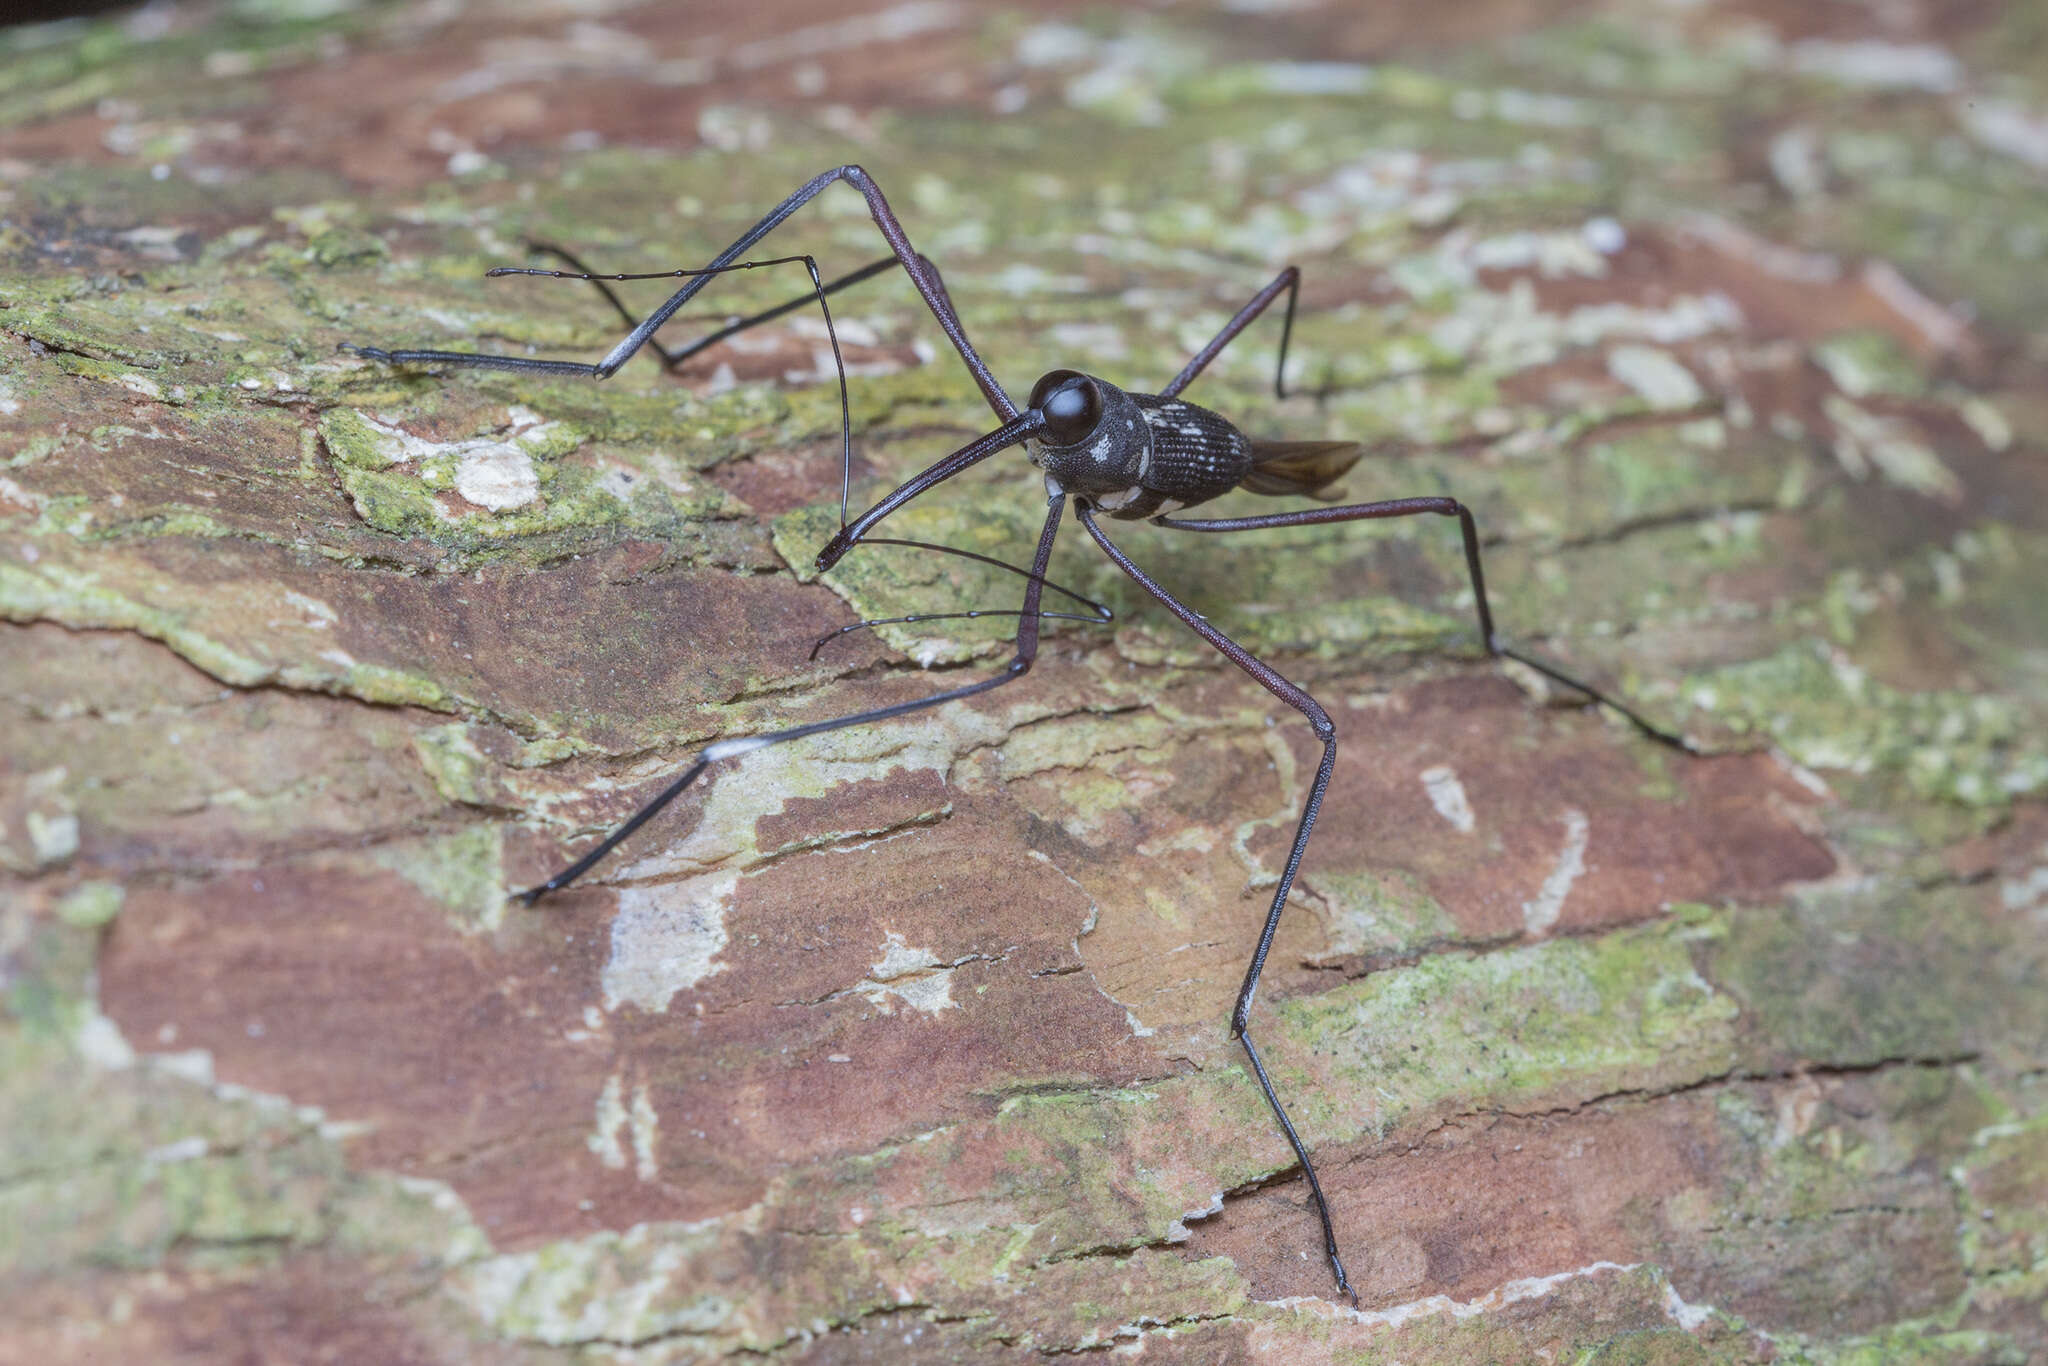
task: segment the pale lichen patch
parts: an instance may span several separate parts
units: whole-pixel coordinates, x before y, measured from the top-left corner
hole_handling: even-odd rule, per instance
[[[1378,1310],[1361,1311],[1330,1303],[1330,1311],[1360,1323],[1396,1329],[1414,1320],[1442,1314],[1457,1320],[1500,1311],[1520,1302],[1545,1297],[1567,1282],[1585,1277],[1634,1271],[1640,1263],[1621,1264],[1604,1260],[1542,1277],[1519,1278],[1501,1284],[1484,1295],[1465,1302],[1440,1294]],[[1330,1302],[1287,1300],[1283,1304],[1326,1304]]]
[[[665,1012],[673,996],[722,971],[725,964],[715,961],[728,942],[725,920],[738,879],[737,873],[707,876],[651,887],[624,888],[611,929],[611,953],[601,973],[606,1009],[615,1011],[627,1003],[653,1013]]]
[[[1475,829],[1475,817],[1464,788],[1456,772],[1448,765],[1438,765],[1421,771],[1419,778],[1435,810],[1460,833],[1470,834]]]
[[[1839,463],[1853,477],[1865,479],[1874,471],[1889,484],[1950,503],[1959,503],[1965,494],[1961,482],[1928,444],[1918,439],[1902,420],[1873,413],[1837,394],[1825,397],[1822,407],[1837,431],[1833,449]]]
[[[711,781],[697,825],[670,846],[635,862],[626,872],[635,877],[704,871],[722,865],[746,866],[775,851],[758,847],[759,823],[785,811],[792,802],[823,797],[848,782],[884,779],[900,773],[932,772],[946,778],[959,757],[997,739],[1005,732],[999,718],[962,708],[947,708],[928,718],[839,732],[786,744],[766,744],[757,737],[739,737],[707,746],[702,756],[721,762],[744,757],[744,761],[706,775]],[[838,835],[872,834],[866,830],[845,830]],[[821,836],[807,843],[829,843],[831,837]]]
[[[881,958],[871,967],[869,977],[852,988],[886,1013],[891,1010],[889,998],[895,997],[913,1009],[932,1015],[957,1006],[951,995],[951,970],[954,964],[944,962],[928,949],[912,946],[896,931],[888,931],[881,949]]]
[[[589,1148],[606,1167],[624,1171],[628,1162],[626,1143],[631,1143],[634,1173],[642,1182],[654,1180],[658,1174],[656,1152],[660,1123],[645,1082],[634,1086],[630,1106],[626,1102],[622,1077],[617,1071],[609,1074],[596,1102],[596,1126],[586,1141]]]
[[[1522,904],[1525,928],[1532,935],[1546,934],[1555,926],[1572,887],[1585,870],[1584,858],[1590,835],[1590,824],[1585,812],[1569,807],[1563,814],[1566,831],[1564,843],[1551,870],[1535,898]]]
[[[1704,391],[1691,372],[1667,352],[1652,347],[1624,345],[1613,348],[1607,359],[1609,372],[1645,400],[1652,408],[1665,411],[1680,411],[1698,406],[1704,400]]]
[[[468,502],[496,511],[505,511],[531,504],[539,496],[539,477],[531,456],[516,446],[495,442],[472,447],[461,454],[454,481],[457,492]]]
[[[623,1086],[620,1073],[614,1072],[608,1076],[595,1104],[596,1114],[595,1128],[586,1141],[589,1148],[607,1168],[622,1170],[626,1164],[626,1155],[619,1136],[627,1123],[627,1115],[623,1101]]]

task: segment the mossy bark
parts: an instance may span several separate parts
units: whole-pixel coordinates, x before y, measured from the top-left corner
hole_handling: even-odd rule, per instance
[[[0,32],[0,1280],[13,1358],[964,1361],[1127,1346],[1175,1360],[2022,1361],[2048,1352],[2048,408],[2047,404],[2048,78],[2030,5],[1575,7],[1188,6],[1047,14],[975,4],[433,7],[258,0]],[[685,768],[703,742],[919,697],[1002,666],[1018,581],[972,562],[880,546],[811,572],[838,514],[840,409],[821,322],[804,310],[666,374],[638,360],[610,381],[371,364],[340,342],[601,356],[621,326],[585,285],[480,277],[545,240],[615,271],[697,265],[818,169],[857,159],[882,183],[1011,391],[1058,364],[1153,388],[1284,263],[1306,272],[1284,398],[1273,397],[1278,326],[1251,329],[1191,395],[1258,432],[1367,441],[1353,499],[1450,492],[1477,510],[1501,627],[1696,742],[1680,755],[1481,650],[1455,533],[1435,519],[1219,539],[1117,531],[1154,575],[1324,701],[1339,726],[1340,767],[1253,1016],[1276,1080],[1318,1156],[1362,1306],[1336,1302],[1302,1184],[1224,1025],[1319,751],[1298,719],[1154,607],[1070,527],[1053,576],[1116,610],[1110,627],[1053,622],[1036,670],[979,700],[729,760],[572,894],[506,904]],[[989,425],[987,408],[900,277],[838,296],[861,503]],[[1038,481],[1008,456],[903,511],[892,532],[1021,560],[1045,507]],[[849,271],[883,250],[855,195],[835,188],[762,246]],[[675,333],[802,292],[790,266],[722,280]],[[811,644],[853,621],[995,609],[995,615],[887,624]]]

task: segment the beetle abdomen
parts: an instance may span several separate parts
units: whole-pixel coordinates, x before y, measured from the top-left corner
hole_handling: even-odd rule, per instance
[[[1056,460],[1039,460],[1069,489],[1089,495],[1100,510],[1121,520],[1141,520],[1204,503],[1236,488],[1267,495],[1304,495],[1327,500],[1338,495],[1327,487],[1356,463],[1363,449],[1355,443],[1255,441],[1215,412],[1179,400],[1121,391],[1094,380],[1102,390],[1144,422],[1136,444],[1112,430],[1098,450],[1121,452],[1117,460],[1080,460],[1079,449]],[[1116,426],[1106,418],[1091,433]]]
[[[1236,487],[1252,469],[1251,442],[1229,422],[1211,411],[1175,399],[1163,400],[1151,395],[1133,395],[1152,435],[1152,458],[1142,480],[1144,486],[1186,506],[1211,499]]]
[[[1137,520],[1208,501],[1236,487],[1252,469],[1251,442],[1229,422],[1211,411],[1181,401],[1142,394],[1132,394],[1150,439],[1150,450],[1136,490],[1116,504],[1106,500],[1100,505],[1116,519]]]

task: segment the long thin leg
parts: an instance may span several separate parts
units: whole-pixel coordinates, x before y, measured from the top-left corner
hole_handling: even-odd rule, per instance
[[[808,306],[815,300],[813,295],[805,294],[772,308],[733,321],[672,351],[650,336],[646,346],[664,369],[672,370],[720,341]],[[528,251],[564,262],[576,276],[590,280],[630,329],[640,322],[602,276],[569,250],[550,244],[529,243]],[[900,265],[893,255],[879,259],[823,285],[821,293],[828,297]]]
[[[851,429],[848,387],[844,361],[820,274],[814,257],[803,254],[745,262],[725,262],[697,269],[678,269],[649,273],[614,273],[605,278],[616,280],[691,277],[689,289],[700,289],[706,280],[717,274],[794,263],[804,264],[813,284],[812,296],[822,311],[834,362],[842,409],[842,524],[851,464]],[[342,350],[389,364],[431,363],[532,372],[573,374],[602,379],[613,373],[603,365],[551,359],[427,349],[389,349],[342,343]],[[486,276],[535,275],[561,279],[595,279],[586,273],[522,267],[495,267],[485,272]]]
[[[1026,584],[1014,655],[1001,673],[968,685],[884,707],[743,738],[717,741],[700,752],[689,768],[590,851],[541,884],[516,895],[530,907],[543,896],[572,884],[684,791],[714,763],[758,749],[815,734],[892,718],[987,692],[1024,675],[1035,661],[1039,640],[1039,610],[1045,571],[1053,548],[1065,497],[1055,497],[1051,501]]]
[[[992,409],[1006,422],[1016,419],[1017,409],[976,352],[934,271],[929,273],[878,186],[861,166],[849,164],[819,174],[783,201],[709,263],[712,269],[727,267],[829,185],[842,180],[862,192],[877,227],[953,345]],[[702,290],[707,280],[701,276],[686,283],[637,325],[594,370],[599,379],[614,373],[671,317]]]
[[[1152,518],[1153,524],[1175,530],[1221,533],[1433,514],[1455,516],[1459,521],[1482,641],[1491,655],[1512,659],[1615,710],[1651,738],[1689,753],[1697,751],[1684,737],[1662,729],[1610,693],[1574,677],[1554,665],[1509,646],[1496,631],[1486,591],[1477,529],[1469,508],[1449,496],[1428,496],[1294,511],[1248,517],[1207,519]]]
[[[861,166],[848,164],[823,172],[791,194],[702,269],[667,273],[691,278],[637,325],[596,365],[565,361],[430,351],[400,351],[360,347],[348,348],[375,359],[401,363],[414,360],[551,373],[580,374],[603,380],[615,372],[719,272],[777,262],[739,262],[743,254],[831,184],[842,180],[861,192],[876,226],[954,347],[993,411],[1007,424],[1016,422],[1019,412],[974,348],[936,271],[916,251],[877,184]],[[814,295],[832,325],[822,282],[810,256],[779,259],[804,261],[812,272]],[[489,274],[562,273],[500,267]],[[834,333],[832,340],[836,360],[839,347]],[[845,384],[843,362],[840,367],[842,392]],[[843,429],[848,421],[843,401]],[[851,444],[843,430],[843,445]]]
[[[1284,369],[1298,298],[1300,274],[1298,267],[1290,265],[1240,309],[1218,334],[1189,360],[1183,369],[1158,395],[1162,398],[1171,398],[1177,395],[1203,371],[1223,350],[1283,292],[1288,296],[1274,384],[1276,398],[1285,398]]]
[[[879,261],[825,287],[810,256],[796,256],[764,262],[739,262],[740,256],[831,184],[843,180],[863,194],[874,222],[995,413],[1006,423],[1015,423],[1018,411],[969,340],[937,268],[915,249],[876,182],[858,164],[847,164],[819,174],[786,198],[703,269],[663,273],[692,277],[653,312],[632,326],[629,334],[597,365],[523,357],[505,357],[438,351],[344,347],[371,358],[398,363],[420,361],[554,373],[584,374],[601,380],[616,372],[670,318],[700,292],[713,274],[794,260],[802,260],[813,275],[813,296],[823,311],[839,373],[842,401],[842,537],[846,536],[845,526],[850,476],[850,413],[846,398],[846,379],[826,295],[877,270]],[[787,305],[714,335],[701,344],[779,314]],[[631,312],[606,288],[606,294],[630,324]],[[489,274],[563,273],[500,268]],[[859,536],[852,536],[831,558],[835,561]],[[694,347],[675,353],[677,361],[694,352]],[[932,546],[950,553],[952,547]]]
[[[1231,1035],[1243,1044],[1261,1088],[1284,1133],[1303,1166],[1325,1237],[1326,1252],[1339,1288],[1356,1301],[1338,1251],[1332,1216],[1307,1151],[1271,1084],[1247,1031],[1248,1013],[1288,897],[1295,880],[1334,769],[1336,753],[1335,728],[1324,708],[1312,697],[1227,636],[1156,583],[1104,534],[1086,502],[1075,502],[1076,515],[1097,543],[1118,567],[1183,622],[1274,695],[1306,716],[1323,746],[1323,755],[1310,789],[1292,845],[1231,1016]]]

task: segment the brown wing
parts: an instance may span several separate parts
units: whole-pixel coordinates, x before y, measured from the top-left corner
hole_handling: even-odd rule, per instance
[[[1331,502],[1342,496],[1340,491],[1327,487],[1348,472],[1364,454],[1364,446],[1352,441],[1280,441],[1253,439],[1251,445],[1252,470],[1239,485],[1248,491],[1266,495],[1304,495]]]

